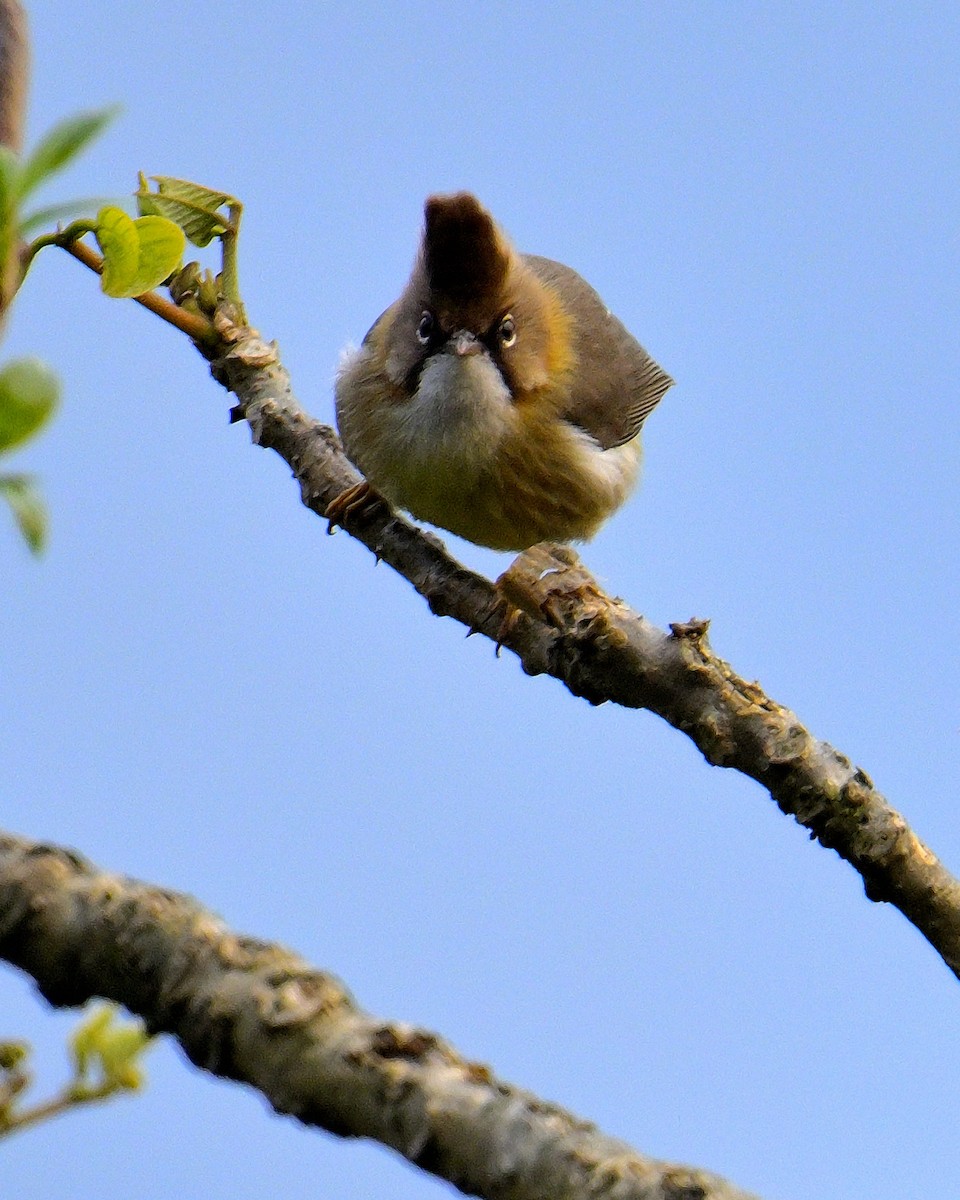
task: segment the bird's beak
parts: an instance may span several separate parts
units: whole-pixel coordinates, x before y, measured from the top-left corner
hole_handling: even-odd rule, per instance
[[[477,338],[475,334],[468,330],[458,330],[453,333],[448,340],[447,346],[450,352],[460,357],[465,357],[482,353],[484,349],[483,345]]]

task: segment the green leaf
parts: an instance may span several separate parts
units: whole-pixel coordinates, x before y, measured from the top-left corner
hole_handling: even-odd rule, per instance
[[[98,1046],[103,1036],[118,1012],[117,1006],[112,1004],[90,1005],[85,1017],[74,1029],[70,1038],[70,1047],[77,1076],[85,1077],[91,1068],[91,1060],[99,1055]]]
[[[144,1076],[137,1059],[152,1042],[140,1020],[134,1022],[114,1023],[104,1034],[98,1046],[105,1082],[124,1089],[138,1089],[143,1086]]]
[[[158,191],[150,192],[147,179],[140,173],[140,190],[136,194],[140,213],[162,215],[176,223],[195,246],[204,247],[214,238],[226,232],[236,232],[237,222],[218,210],[226,204],[240,210],[240,202],[230,195],[189,181],[167,176],[150,177],[157,183]]]
[[[137,218],[134,223],[139,240],[139,262],[137,276],[132,286],[138,289],[132,294],[139,295],[157,286],[179,267],[185,250],[185,237],[183,231],[173,222],[162,216],[147,215]]]
[[[104,259],[101,287],[107,295],[117,298],[126,298],[140,295],[156,286],[170,275],[180,265],[185,245],[184,235],[177,225],[163,217],[152,215],[132,219],[119,208],[108,206],[100,210],[96,234]]]
[[[153,1042],[140,1019],[125,1021],[118,1020],[119,1010],[115,1004],[93,1006],[71,1037],[71,1050],[76,1072],[75,1086],[79,1094],[92,1090],[136,1089],[142,1086],[144,1077],[138,1060]],[[95,1078],[98,1074],[101,1078],[98,1083]]]
[[[47,365],[35,358],[21,358],[7,363],[0,371],[0,454],[30,439],[49,420],[57,405],[60,387],[58,378]]]
[[[133,219],[120,209],[113,206],[106,206],[98,213],[96,235],[104,260],[101,282],[102,290],[108,295],[118,297],[128,296],[134,294],[127,290],[137,276],[139,260],[139,240]]]
[[[18,202],[17,197],[20,174],[20,166],[18,156],[6,146],[0,146],[0,272],[7,261],[16,233]]]
[[[28,475],[0,475],[0,495],[4,495],[9,504],[20,531],[32,552],[38,555],[45,548],[48,524],[47,510],[33,481]]]
[[[28,240],[32,234],[38,230],[51,228],[58,223],[66,223],[78,217],[88,216],[111,201],[107,197],[88,197],[51,205],[30,212],[20,219],[18,230],[21,240]]]
[[[68,164],[93,140],[118,113],[118,107],[112,106],[104,109],[77,114],[58,123],[45,135],[24,162],[18,190],[20,196],[25,197],[53,174]]]
[[[0,145],[0,215],[5,216],[16,207],[15,201],[19,192],[20,172],[20,162],[18,156],[8,147]]]

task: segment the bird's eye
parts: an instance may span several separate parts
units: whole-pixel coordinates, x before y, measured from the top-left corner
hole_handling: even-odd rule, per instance
[[[419,341],[425,345],[429,343],[435,331],[435,319],[432,313],[428,311],[423,311],[417,327],[417,336]]]
[[[515,343],[517,335],[515,322],[511,315],[507,314],[501,321],[498,328],[498,335],[501,346],[508,348]]]

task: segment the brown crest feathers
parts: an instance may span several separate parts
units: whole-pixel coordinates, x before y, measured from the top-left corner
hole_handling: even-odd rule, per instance
[[[455,302],[463,303],[499,292],[505,281],[510,264],[510,252],[493,219],[472,194],[463,192],[445,196],[441,195],[428,197],[425,206],[424,262],[431,289]]]

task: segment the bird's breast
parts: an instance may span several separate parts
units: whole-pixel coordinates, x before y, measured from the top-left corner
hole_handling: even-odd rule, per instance
[[[463,357],[441,352],[428,358],[421,372],[417,389],[407,402],[393,406],[382,415],[384,439],[393,445],[396,455],[395,471],[421,477],[425,473],[457,476],[462,483],[477,477],[497,454],[498,447],[514,428],[516,419],[512,398],[500,372],[488,355],[480,354]]]
[[[502,549],[520,549],[542,540],[586,539],[624,498],[636,478],[640,447],[636,441],[604,451],[590,435],[557,416],[553,406],[524,397],[516,402],[493,360],[486,354],[457,355],[440,352],[427,359],[412,395],[389,383],[377,369],[369,349],[360,348],[343,363],[337,389],[338,420],[348,452],[375,487],[394,504],[425,520],[479,543]]]

